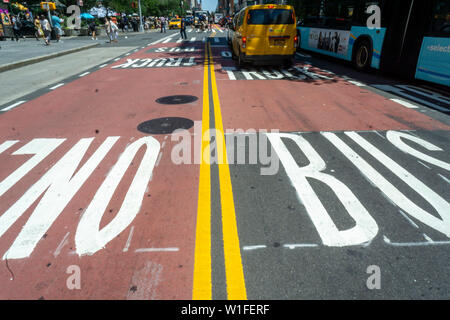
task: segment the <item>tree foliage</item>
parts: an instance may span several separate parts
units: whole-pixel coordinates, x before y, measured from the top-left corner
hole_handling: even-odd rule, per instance
[[[161,16],[182,15],[186,13],[186,10],[189,10],[189,5],[187,0],[183,0],[183,9],[181,6],[182,0],[141,0],[141,8],[143,16]],[[139,9],[137,6],[139,0],[83,0],[82,12],[84,12],[95,6],[100,5],[110,8],[117,12],[130,14],[135,13],[139,13]],[[26,6],[29,5],[38,5],[42,0],[28,0],[24,1],[18,0],[19,1],[11,0],[13,2],[18,2]],[[68,6],[77,4],[77,0],[58,0],[64,5]],[[132,8],[132,2],[136,2],[136,8]],[[61,9],[59,10],[62,12],[65,10]]]

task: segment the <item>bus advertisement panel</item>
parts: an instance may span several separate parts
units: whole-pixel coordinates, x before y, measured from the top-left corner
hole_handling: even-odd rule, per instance
[[[317,49],[322,50],[346,57],[347,56],[349,40],[350,32],[346,31],[326,29],[309,28],[309,39],[308,44],[309,48]]]
[[[418,61],[415,77],[419,79],[437,83],[443,85],[450,86],[450,38],[424,37]]]

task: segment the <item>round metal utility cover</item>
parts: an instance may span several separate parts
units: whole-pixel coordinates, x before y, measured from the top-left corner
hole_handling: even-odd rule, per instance
[[[178,129],[187,129],[191,128],[195,123],[191,120],[186,118],[174,117],[167,117],[165,118],[160,118],[147,121],[142,123],[138,125],[137,129],[143,133],[154,134],[169,134],[173,132]]]
[[[170,96],[162,97],[157,99],[156,102],[162,104],[185,104],[193,102],[197,100],[198,100],[198,98],[194,96],[188,95],[172,95],[174,96]]]

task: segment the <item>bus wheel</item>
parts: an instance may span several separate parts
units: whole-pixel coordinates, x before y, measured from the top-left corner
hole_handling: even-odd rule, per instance
[[[364,40],[357,45],[353,59],[353,63],[356,68],[357,69],[362,71],[363,70],[367,70],[370,66],[372,57],[371,46],[369,42],[370,41]]]

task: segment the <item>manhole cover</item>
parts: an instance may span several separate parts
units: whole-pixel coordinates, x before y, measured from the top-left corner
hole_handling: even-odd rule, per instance
[[[143,133],[154,134],[169,134],[173,132],[178,129],[187,129],[191,128],[195,123],[191,120],[186,118],[174,117],[167,117],[165,118],[160,118],[147,121],[142,123],[138,125],[137,129]]]
[[[194,96],[188,95],[172,95],[174,96],[170,96],[162,97],[157,99],[156,102],[162,104],[184,104],[193,102],[197,100],[198,100],[198,98]]]

